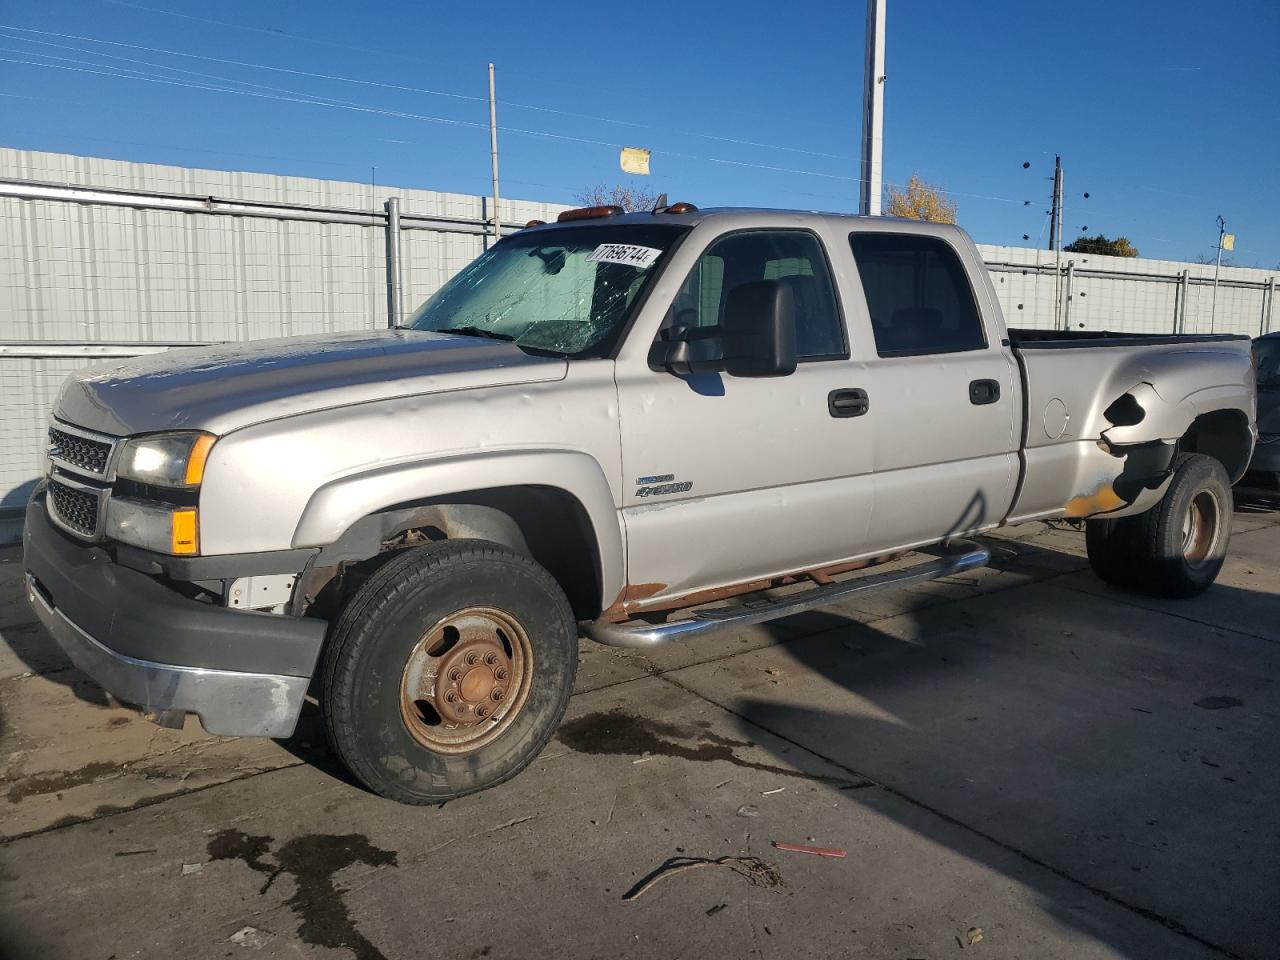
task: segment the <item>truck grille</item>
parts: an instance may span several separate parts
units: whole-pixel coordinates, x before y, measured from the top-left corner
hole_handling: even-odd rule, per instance
[[[111,443],[74,435],[54,427],[49,427],[50,456],[56,461],[70,465],[86,472],[98,475],[105,475],[110,458],[112,447]]]
[[[86,537],[94,537],[97,532],[98,508],[99,501],[96,495],[66,485],[55,479],[51,479],[48,486],[49,498],[52,504],[55,519],[62,525]]]

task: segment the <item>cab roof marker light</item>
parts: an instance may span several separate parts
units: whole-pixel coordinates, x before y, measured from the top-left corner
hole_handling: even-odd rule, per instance
[[[662,209],[660,212],[670,214],[683,214],[697,212],[698,208],[693,204],[685,202],[678,202]]]
[[[557,218],[557,222],[565,222],[579,220],[603,218],[622,215],[626,212],[622,207],[615,205],[601,205],[589,207],[572,209],[560,213]]]

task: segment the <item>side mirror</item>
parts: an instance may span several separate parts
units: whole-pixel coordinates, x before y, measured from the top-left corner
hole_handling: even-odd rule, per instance
[[[650,350],[649,363],[651,367],[681,374],[724,371],[736,377],[768,377],[789,375],[796,370],[794,297],[790,286],[778,280],[747,282],[732,288],[726,301],[724,322],[720,326],[698,327],[679,323],[663,329]]]
[[[697,327],[678,323],[660,330],[659,336],[650,349],[648,361],[651,368],[681,375],[719,371],[724,369],[724,351],[720,328],[716,326],[708,327]]]
[[[724,345],[724,371],[735,377],[769,377],[790,375],[796,368],[796,330],[794,297],[790,285],[778,280],[764,280],[740,284],[731,289],[726,302],[721,332]]]

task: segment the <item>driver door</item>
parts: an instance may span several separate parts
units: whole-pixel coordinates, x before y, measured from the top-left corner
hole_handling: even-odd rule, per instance
[[[870,523],[872,440],[868,421],[855,400],[860,367],[849,360],[848,341],[826,251],[818,234],[801,228],[734,231],[714,239],[698,257],[668,309],[664,325],[712,326],[720,324],[729,292],[738,284],[781,279],[791,287],[796,305],[798,367],[790,376],[745,379],[722,373],[677,375],[634,361],[617,367],[623,468],[623,516],[627,534],[629,599],[653,601],[829,564],[858,555]]]

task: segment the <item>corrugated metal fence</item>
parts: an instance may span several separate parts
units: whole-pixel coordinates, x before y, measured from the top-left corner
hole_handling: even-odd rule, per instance
[[[1280,312],[1275,303],[1275,291],[1280,272],[1223,266],[1215,294],[1214,265],[1084,254],[978,244],[978,248],[990,271],[1009,326],[1040,328],[1107,330],[1119,332],[1168,333],[1229,332],[1255,336],[1280,327]]]
[[[136,356],[174,346],[388,326],[391,308],[402,314],[413,309],[486,247],[489,213],[487,198],[363,184],[244,173],[230,173],[0,149],[0,508],[0,518],[21,509],[43,465],[43,442],[49,407],[62,379],[98,358]],[[564,205],[502,200],[503,226],[521,226],[530,219],[553,219]]]
[[[0,518],[20,510],[41,468],[48,407],[63,377],[101,357],[129,357],[182,345],[386,326],[390,316],[411,310],[484,249],[489,212],[485,198],[353,183],[142,164],[0,148]],[[1276,278],[1266,271],[1223,268],[1213,306],[1213,266],[1083,255],[980,245],[1010,325],[1157,332],[1231,331],[1256,335],[1271,328]],[[503,224],[553,218],[562,205],[503,200]]]

